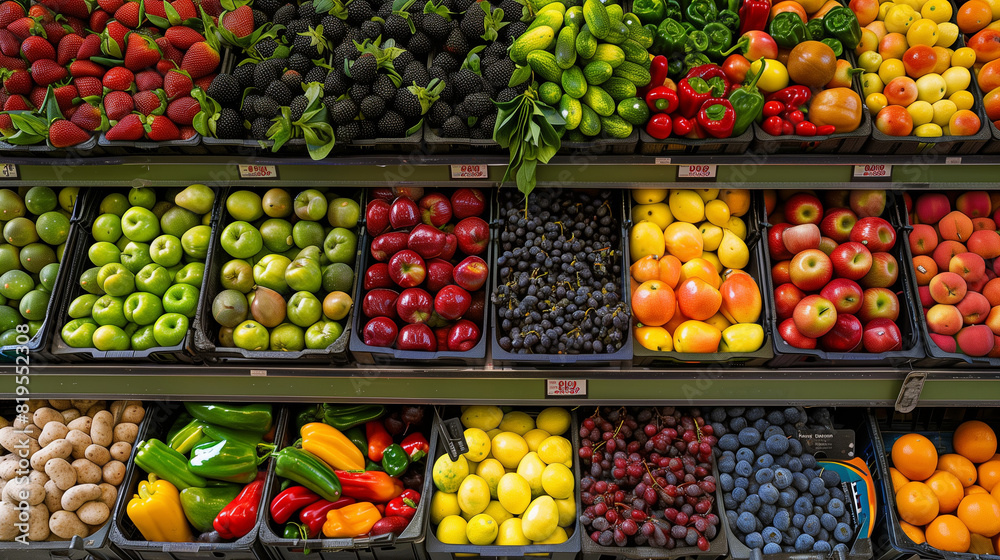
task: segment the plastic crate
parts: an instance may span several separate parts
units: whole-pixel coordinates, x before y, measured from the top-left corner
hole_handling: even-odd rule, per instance
[[[132,558],[139,560],[195,560],[209,558],[228,560],[270,560],[257,539],[258,525],[241,538],[231,542],[210,543],[204,542],[161,542],[144,540],[142,535],[128,516],[126,510],[129,499],[121,499],[113,512],[112,542]],[[160,403],[162,407],[148,428],[147,437],[163,439],[173,422],[184,408],[181,403]],[[139,483],[147,478],[147,474],[143,469],[130,464],[125,480],[119,490],[119,496],[130,497],[137,493]],[[287,421],[287,415],[284,408],[274,407],[276,433],[280,433]],[[273,471],[275,461],[268,459],[257,470]],[[260,509],[268,511],[267,503],[262,497]]]
[[[1000,130],[991,122],[987,122],[986,125],[990,129],[991,135],[990,139],[983,147],[980,152],[982,154],[1000,154]]]
[[[648,349],[637,343],[633,343],[633,364],[637,366],[655,366],[689,364],[718,364],[727,367],[758,367],[764,365],[775,356],[771,339],[773,335],[769,327],[775,314],[773,307],[773,297],[768,297],[773,291],[769,269],[764,263],[766,248],[766,231],[762,224],[766,222],[766,218],[761,218],[764,214],[763,197],[756,191],[751,194],[751,207],[749,213],[741,217],[746,221],[747,231],[746,244],[749,250],[750,259],[744,270],[756,280],[761,293],[762,305],[760,318],[756,321],[764,328],[764,338],[761,348],[754,352],[726,352],[704,353],[660,352]],[[632,197],[628,196],[627,214],[631,216]],[[631,263],[630,250],[626,247],[626,261]],[[629,289],[627,301],[631,301],[631,289]],[[626,231],[632,226],[630,219]]]
[[[92,265],[87,254],[93,239],[90,232],[94,221],[99,215],[99,205],[105,196],[112,193],[128,194],[128,188],[91,188],[86,191],[78,205],[84,205],[77,222],[73,226],[78,234],[67,272],[66,283],[60,285],[63,291],[63,296],[58,305],[53,328],[51,352],[55,360],[67,362],[120,361],[150,361],[166,363],[192,363],[196,361],[193,351],[193,330],[191,325],[181,344],[168,347],[154,347],[146,350],[102,351],[92,348],[71,348],[61,337],[62,326],[69,320],[68,310],[73,300],[86,292],[79,286],[78,277]],[[216,188],[216,199],[212,211],[212,222],[213,236],[226,200]],[[213,251],[210,245],[206,259],[206,272],[200,288],[198,310],[203,306],[205,290],[207,286],[208,264],[211,260]]]
[[[533,368],[564,368],[568,365],[577,364],[623,368],[632,366],[633,340],[630,327],[624,334],[627,338],[619,350],[613,353],[587,354],[520,354],[507,351],[500,347],[499,340],[501,332],[495,306],[490,313],[492,361],[495,366],[529,366]],[[613,217],[617,218],[623,250],[619,250],[621,261],[621,281],[623,300],[627,302],[626,294],[629,283],[629,270],[627,253],[628,245],[628,232],[625,226],[627,217],[624,206],[623,195],[624,191],[619,190],[613,192],[608,200]],[[500,280],[498,274],[492,274],[491,293],[495,293]],[[493,241],[496,255],[500,254],[500,237],[498,234]],[[497,213],[499,217],[499,203]],[[490,264],[496,266],[495,261]]]
[[[626,138],[614,138],[596,137],[589,141],[585,142],[580,142],[562,141],[558,154],[578,154],[587,155],[610,154],[635,154],[639,141],[639,132],[635,128],[632,133]]]
[[[221,206],[217,218],[217,227],[213,228],[203,287],[203,295],[192,323],[193,351],[201,359],[209,363],[233,363],[240,362],[269,363],[295,360],[313,363],[344,364],[348,362],[347,347],[349,338],[350,324],[349,319],[344,320],[344,332],[326,349],[305,349],[296,352],[274,351],[268,350],[256,351],[217,345],[218,337],[218,329],[212,316],[211,307],[216,295],[223,290],[220,278],[221,269],[231,258],[221,246],[221,234],[225,227],[235,221]],[[356,252],[353,268],[355,272],[352,293],[358,284],[358,260]],[[356,196],[356,191],[346,188],[342,188],[335,191],[350,197]],[[239,189],[235,188],[220,194],[220,199],[224,201],[229,194]],[[289,188],[290,194],[297,194],[301,189],[293,191]],[[361,204],[362,213],[365,207]]]
[[[571,528],[566,528],[568,539],[563,543],[552,545],[506,546],[492,545],[480,546],[468,544],[464,545],[445,544],[438,540],[428,517],[426,528],[426,551],[430,560],[451,560],[471,555],[485,558],[512,559],[533,556],[547,557],[551,560],[575,560],[581,549],[581,536],[582,528],[577,520]],[[573,449],[573,471],[576,482],[582,479],[579,462],[576,453],[580,446],[576,414],[573,413],[569,431]],[[428,464],[432,464],[440,456],[445,454],[444,447],[439,445],[439,425],[441,420],[436,418],[432,431]],[[421,501],[431,500],[436,490],[431,476],[425,477]],[[460,413],[457,407],[442,411],[440,418],[456,418]],[[574,489],[577,513],[582,512],[579,484]],[[545,407],[519,407],[518,410],[534,415]]]
[[[776,313],[772,314],[769,327],[774,341],[775,358],[768,364],[773,367],[828,366],[884,366],[895,367],[911,363],[925,356],[918,324],[918,314],[915,301],[916,286],[908,244],[908,228],[901,224],[897,215],[897,206],[904,204],[894,191],[886,191],[887,197],[886,207],[881,217],[887,220],[896,231],[896,241],[890,253],[896,259],[899,271],[897,281],[890,289],[896,294],[899,301],[899,316],[896,322],[900,330],[902,342],[902,350],[878,353],[859,352],[829,352],[818,349],[801,349],[788,344],[778,333],[779,322]],[[768,250],[762,250],[768,275],[773,264]],[[773,286],[768,299],[773,302]],[[765,222],[767,230],[773,226]]]
[[[392,153],[402,155],[409,155],[413,153],[422,151],[423,133],[423,128],[417,130],[413,133],[403,138],[386,138],[364,139],[354,140],[344,146],[351,152],[374,153]]]
[[[285,539],[280,536],[281,526],[272,521],[268,508],[261,508],[258,538],[270,556],[275,560],[423,560],[427,558],[423,547],[425,523],[430,505],[430,499],[421,499],[413,518],[405,530],[397,536],[390,534],[368,537],[337,539],[325,538],[307,539]],[[276,438],[277,450],[292,445],[298,437],[294,420],[293,408],[289,408],[288,418],[282,431]],[[269,504],[280,491],[281,481],[270,468],[262,500]],[[433,462],[425,459],[425,480],[431,479]],[[304,549],[310,549],[310,554],[304,554]],[[428,429],[434,428],[427,422]],[[296,515],[290,520],[298,520]]]
[[[927,559],[967,560],[996,559],[998,555],[981,555],[969,553],[955,553],[934,549],[925,543],[917,544],[910,540],[902,531],[895,501],[895,493],[889,473],[889,454],[893,442],[905,433],[918,432],[926,436],[935,446],[939,453],[953,452],[951,441],[952,432],[965,420],[983,420],[995,428],[1000,427],[1000,412],[995,408],[930,408],[916,408],[912,413],[902,414],[889,409],[868,410],[867,437],[863,444],[859,438],[858,448],[865,458],[872,473],[878,497],[878,511],[873,538],[875,560],[898,560],[912,556]]]
[[[435,155],[445,154],[470,153],[491,154],[505,151],[492,138],[486,139],[458,138],[447,138],[439,136],[429,125],[425,124],[424,129],[424,139],[429,153]]]
[[[74,537],[70,540],[60,540],[31,542],[26,546],[16,542],[0,542],[0,559],[9,560],[129,560],[129,556],[115,545],[110,538],[114,521],[113,516],[114,512],[125,508],[133,493],[124,491],[124,481],[117,489],[117,496],[108,521],[96,532],[84,538]],[[144,403],[146,412],[143,420],[139,423],[136,442],[143,440],[151,423],[160,409],[153,403]],[[13,404],[3,407],[4,416],[9,417],[15,413]],[[134,448],[126,464],[126,473],[133,470]]]
[[[640,153],[644,155],[683,154],[718,154],[735,155],[744,153],[750,146],[754,138],[754,132],[751,126],[741,135],[728,138],[715,138],[709,137],[702,139],[695,139],[680,137],[672,137],[662,140],[655,139],[644,130],[639,130],[640,148]]]
[[[16,156],[58,158],[70,160],[76,157],[86,157],[103,154],[103,150],[98,147],[98,140],[95,135],[89,139],[72,147],[62,148],[55,148],[48,143],[24,146],[0,142],[0,154],[7,156]]]
[[[207,149],[201,145],[201,137],[198,133],[187,139],[160,142],[150,141],[112,141],[107,139],[103,132],[98,139],[98,143],[107,155],[153,154],[162,155],[174,155],[178,154],[199,155],[208,153]]]

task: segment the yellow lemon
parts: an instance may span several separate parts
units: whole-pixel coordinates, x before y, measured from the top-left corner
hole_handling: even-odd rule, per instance
[[[933,123],[926,123],[914,128],[913,134],[918,137],[941,137],[944,133],[942,127]]]
[[[744,221],[740,218],[735,216],[731,216],[724,229],[727,229],[733,232],[736,236],[742,240],[746,240],[747,231],[747,227]]]
[[[567,467],[560,463],[553,463],[544,468],[541,478],[542,487],[546,494],[555,499],[565,499],[571,497],[573,494],[575,478],[572,471]]]
[[[660,230],[665,229],[674,219],[667,204],[662,202],[654,204],[640,204],[632,207],[631,215],[633,223],[638,223],[642,221],[649,221],[657,225]]]
[[[649,221],[643,221],[635,224],[631,229],[629,244],[632,260],[636,261],[648,255],[653,255],[659,258],[664,254],[665,248],[664,232],[660,230],[657,225]]]
[[[971,81],[971,73],[967,68],[961,67],[952,67],[944,71],[941,76],[945,80],[947,88],[945,95],[946,98],[958,91],[966,90],[969,86]]]
[[[505,414],[503,419],[498,427],[504,431],[510,431],[522,436],[536,427],[534,421],[530,416],[523,412],[519,411],[512,411]]]
[[[705,322],[713,326],[721,331],[726,331],[724,330],[733,325],[721,312],[714,314],[712,318],[708,318]]]
[[[661,202],[667,198],[668,190],[666,189],[636,189],[631,191],[632,197],[634,201],[640,204],[652,204]]]
[[[760,349],[763,343],[764,335],[763,329],[761,325],[754,323],[741,323],[725,328],[722,332],[722,340],[720,344],[719,352],[754,352]]]
[[[932,104],[926,101],[920,100],[912,102],[906,109],[910,115],[914,126],[917,126],[931,122],[933,118],[934,113]]]
[[[535,423],[538,428],[547,432],[551,435],[561,435],[567,431],[570,427],[571,421],[571,415],[565,408],[559,407],[550,407],[541,411],[535,419]]]
[[[524,536],[522,529],[522,520],[518,518],[512,518],[505,521],[500,525],[497,537],[494,544],[500,546],[523,546],[530,545],[531,541]]]
[[[474,516],[467,524],[466,533],[469,542],[474,545],[483,546],[492,544],[498,533],[499,528],[497,523],[490,515],[480,513]]]
[[[529,452],[527,444],[521,436],[512,432],[501,432],[494,437],[492,441],[492,454],[504,467],[512,469],[517,467],[523,457]]]
[[[728,205],[720,200],[717,199],[708,201],[705,207],[705,216],[709,222],[718,226],[723,227],[727,224],[731,214]]]
[[[878,115],[876,114],[889,103],[886,97],[883,93],[871,93],[866,97],[865,104],[871,115]]]
[[[541,541],[534,541],[533,545],[547,545],[560,544],[568,540],[568,536],[565,530],[561,527],[557,527],[550,537]]]
[[[947,85],[943,77],[939,74],[931,73],[920,77],[916,80],[916,84],[918,92],[918,99],[932,103],[944,98],[947,91]]]
[[[529,452],[520,462],[515,472],[524,478],[529,484],[531,491],[532,499],[543,494],[542,483],[542,474],[546,466],[538,457],[537,453]]]
[[[672,339],[669,332],[662,327],[635,327],[635,336],[640,345],[647,349],[655,351],[672,351]]]
[[[528,446],[529,451],[537,451],[539,444],[545,439],[551,435],[550,433],[542,429],[536,428],[523,435],[524,438]]]
[[[493,406],[471,406],[462,412],[461,420],[463,425],[468,428],[478,428],[484,431],[488,431],[498,427],[504,416],[499,407]]]
[[[430,517],[432,525],[438,525],[445,517],[461,514],[461,509],[458,504],[457,494],[437,491],[433,493],[430,506]]]
[[[947,98],[936,102],[932,105],[934,113],[932,123],[942,127],[948,125],[951,117],[958,109],[955,103]]]
[[[935,46],[939,38],[939,32],[937,23],[927,18],[921,18],[912,24],[908,29],[906,33],[907,42],[911,46],[918,45]]]
[[[502,432],[503,431],[498,428],[494,428],[486,432],[492,442],[492,439]],[[491,456],[492,454],[492,449],[491,451]]]
[[[513,517],[502,505],[498,500],[492,500],[483,513],[491,517],[500,525],[508,519]]]
[[[490,491],[490,495],[492,499],[497,499],[497,487],[500,480],[506,473],[502,464],[494,458],[489,458],[482,461],[477,467],[475,473],[486,481]]]
[[[488,484],[483,478],[476,475],[468,475],[460,486],[457,497],[460,508],[463,512],[475,514],[483,512],[490,501],[490,493]]]
[[[571,527],[577,520],[575,497],[571,497],[564,499],[556,499],[555,501],[559,514],[559,518],[558,525],[561,527]]]
[[[974,64],[976,60],[976,53],[971,47],[962,47],[957,49],[952,56],[952,62],[953,66],[967,68],[971,68]]]
[[[546,464],[561,463],[571,467],[572,463],[572,445],[566,438],[559,436],[551,436],[542,442],[539,446],[538,457]]]
[[[439,541],[445,544],[470,544],[466,533],[467,521],[458,515],[451,515],[442,520],[437,528],[436,535]]]
[[[699,225],[699,229],[702,235],[703,241],[703,250],[708,251],[715,251],[721,242],[723,235],[723,228],[706,221]]]
[[[694,189],[695,192],[702,198],[704,202],[708,203],[710,201],[718,198],[720,194],[720,189]]]
[[[921,16],[930,20],[938,24],[950,21],[953,11],[950,3],[946,0],[928,0],[920,9]]]
[[[548,539],[558,526],[558,511],[554,499],[548,496],[541,496],[532,501],[522,516],[522,530],[525,537],[530,540],[537,541]]]
[[[891,33],[900,33],[905,34],[910,26],[918,19],[916,11],[911,6],[903,4],[895,4],[886,12],[885,21],[886,30]]]
[[[531,499],[531,490],[527,481],[521,475],[514,473],[507,473],[500,480],[497,489],[498,500],[503,507],[509,512],[514,515],[519,515],[523,513],[530,503]]]
[[[705,260],[712,264],[719,273],[723,272],[725,268],[720,261],[716,253],[708,251],[703,251],[700,258]]]
[[[699,223],[705,219],[705,202],[695,191],[686,189],[671,189],[668,199],[668,203],[671,211],[676,220],[691,223]]]
[[[974,99],[972,93],[966,90],[954,92],[948,99],[956,104],[956,110],[967,110],[971,109],[974,103]]]
[[[464,479],[469,475],[469,468],[467,460],[464,456],[460,456],[457,461],[452,462],[447,454],[439,456],[434,464],[432,473],[434,482],[437,489],[443,492],[457,492],[459,487]]]
[[[467,428],[464,433],[465,440],[470,450],[463,455],[469,462],[480,462],[489,455],[491,448],[490,440],[485,431],[478,428]]]
[[[949,22],[944,22],[939,24],[938,25],[938,37],[935,46],[946,47],[951,47],[956,41],[960,30],[956,24]]]

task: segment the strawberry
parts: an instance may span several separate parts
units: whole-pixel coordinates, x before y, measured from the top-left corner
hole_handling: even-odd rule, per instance
[[[85,142],[91,138],[91,134],[81,128],[72,122],[64,119],[60,119],[52,123],[49,128],[49,141],[55,148],[61,148],[73,146]]]
[[[65,18],[64,24],[69,26],[71,32],[84,37],[89,33],[89,30],[87,24],[89,17],[84,19],[70,16]]]
[[[141,91],[133,95],[133,100],[136,110],[145,115],[149,115],[156,111],[162,114],[165,109],[164,99],[160,97],[163,91]]]
[[[221,15],[223,11],[220,0],[202,0],[199,5],[209,16],[217,17]]]
[[[113,13],[124,4],[124,0],[98,0],[97,3],[100,8],[101,9],[109,13]],[[148,12],[148,6],[146,6]]]
[[[163,0],[151,0],[144,3],[144,8],[146,13],[155,16],[166,19],[167,17]]]
[[[52,90],[60,110],[65,111],[73,106],[73,100],[78,97],[78,93],[77,88],[73,85],[63,85]]]
[[[194,86],[202,89],[207,91],[215,77],[216,77],[217,73],[213,73],[202,77],[194,81]]]
[[[121,52],[124,53],[125,49],[125,37],[130,31],[129,29],[117,21],[109,21],[103,33],[108,37],[114,40]]]
[[[0,29],[0,54],[13,57],[19,56],[21,40],[8,30],[4,29]]]
[[[115,91],[111,92],[104,96],[103,101],[104,111],[108,119],[113,121],[121,119],[132,111],[134,108],[132,97],[126,92]]]
[[[0,69],[21,70],[27,70],[27,63],[22,59],[0,55]]]
[[[195,116],[200,110],[200,106],[197,100],[189,96],[176,99],[167,106],[166,114],[168,118],[178,125],[191,125]]]
[[[85,37],[83,42],[78,51],[76,58],[79,60],[87,60],[93,56],[102,56],[101,47],[100,49],[101,39],[100,35],[94,34],[90,34]]]
[[[0,3],[0,28],[6,28],[9,24],[18,19],[25,17],[26,13],[23,6],[15,0],[7,0]]]
[[[41,35],[44,31],[40,23],[30,17],[23,17],[16,20],[7,25],[6,29],[15,35],[19,40],[23,40],[32,35]]]
[[[89,60],[77,60],[69,64],[69,72],[74,77],[91,77],[100,78],[104,76],[105,68]]]
[[[56,14],[50,9],[48,7],[41,4],[33,4],[29,9],[27,15],[40,23],[49,23],[55,21]]]
[[[7,92],[14,94],[27,95],[31,90],[33,83],[30,74],[25,70],[15,70],[4,80],[3,85]]]
[[[73,79],[73,84],[76,86],[81,98],[92,96],[99,96],[103,95],[103,87],[99,78],[95,77],[81,77]]]
[[[79,35],[74,33],[65,35],[59,42],[56,59],[59,64],[64,66],[70,63],[71,60],[76,58],[80,48],[85,40]]]
[[[101,126],[102,122],[102,115],[100,109],[89,103],[84,102],[77,106],[77,110],[72,116],[70,120],[75,124],[85,130],[94,131],[98,130]]]
[[[127,69],[134,71],[138,71],[151,66],[155,66],[161,58],[161,54],[159,49],[154,41],[148,37],[137,33],[130,33],[127,38],[127,46],[124,58],[124,64]]]
[[[45,86],[64,79],[68,76],[68,71],[54,60],[48,59],[39,59],[32,63],[31,68],[32,77],[35,83],[41,86]]]
[[[3,106],[3,111],[30,110],[32,107],[24,96],[18,95],[11,95],[5,102]]]
[[[198,14],[197,10],[192,0],[175,0],[170,4],[178,14],[182,22],[191,19],[197,18]]]
[[[0,135],[7,136],[11,136],[15,134],[16,130],[14,129],[12,120],[10,114],[0,114]]]
[[[96,10],[91,15],[89,19],[89,28],[95,32],[100,33],[104,31],[111,17],[109,13],[102,10]]]
[[[218,50],[213,47],[207,42],[202,41],[194,44],[189,48],[185,54],[182,62],[180,68],[188,72],[194,80],[213,72],[218,68],[220,61],[220,56]]]
[[[220,25],[224,28],[232,33],[235,37],[240,38],[248,36],[254,32],[254,19],[252,9],[247,5],[243,5],[233,11],[228,11],[223,13],[220,20]]]
[[[44,38],[39,36],[32,36],[25,39],[21,45],[21,55],[31,63],[42,59],[55,60],[56,56],[55,50],[51,44]]]
[[[91,11],[86,0],[47,0],[41,3],[46,5],[54,11],[65,17],[69,16],[81,18],[85,18],[89,16]]]
[[[42,26],[45,36],[52,45],[57,45],[64,35],[70,32],[60,22],[53,21],[51,22],[42,23]]]
[[[198,42],[205,41],[205,37],[200,33],[188,27],[182,26],[172,26],[166,30],[164,35],[169,44],[182,51],[190,48],[190,46]]]
[[[180,140],[187,140],[194,137],[198,132],[191,126],[183,126],[179,128],[180,132]]]
[[[166,73],[164,80],[164,88],[168,99],[175,99],[181,97],[188,96],[193,88],[193,82],[190,76],[187,72],[177,69],[173,69]]]
[[[103,77],[102,82],[105,88],[115,91],[127,91],[132,89],[134,85],[134,75],[129,69],[122,67],[115,67],[108,70]]]
[[[106,139],[112,141],[135,141],[141,139],[145,132],[142,120],[139,115],[132,113],[125,115],[109,130],[105,134]],[[112,120],[110,115],[107,117]]]
[[[152,115],[146,118],[145,130],[147,138],[154,141],[170,141],[180,139],[180,132],[175,124],[167,117],[160,115]]]
[[[137,29],[141,23],[140,14],[140,3],[136,1],[131,1],[125,3],[114,12],[114,18],[123,25],[131,29]]]
[[[41,107],[47,92],[47,88],[35,85],[32,89],[28,96],[30,103],[35,107]]]
[[[144,70],[144,71],[137,73],[135,77],[137,89],[140,91],[147,91],[159,89],[163,87],[163,79],[157,71],[153,70]]]

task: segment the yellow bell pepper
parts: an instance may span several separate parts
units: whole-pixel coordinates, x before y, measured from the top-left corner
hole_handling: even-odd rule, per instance
[[[329,511],[327,515],[327,519],[323,526],[323,532],[326,537],[333,538],[353,538],[367,534],[382,517],[378,509],[371,502],[360,502]]]
[[[315,422],[304,425],[301,429],[300,434],[302,438],[302,449],[312,453],[319,457],[334,469],[348,471],[365,469],[365,460],[360,450],[341,432],[332,426],[322,423]]]
[[[194,537],[180,503],[179,491],[174,485],[151,474],[148,481],[139,482],[138,492],[130,501],[127,507],[127,514],[146,540],[156,542],[194,542]]]

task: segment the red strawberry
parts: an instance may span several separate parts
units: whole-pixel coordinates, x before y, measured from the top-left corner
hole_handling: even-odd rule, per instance
[[[124,4],[124,0],[98,0],[97,3],[100,8],[101,9],[109,13],[113,13]],[[148,12],[148,6],[146,6]]]
[[[222,14],[223,10],[220,0],[202,0],[199,5],[210,16],[216,17]]]
[[[71,32],[81,36],[82,37],[86,36],[89,32],[87,24],[89,17],[83,19],[76,17],[68,16],[63,23],[70,26]]]
[[[164,104],[164,99],[161,98],[162,92],[152,91],[141,91],[133,95],[133,100],[136,110],[147,116],[158,110],[162,113],[165,109]]]
[[[160,17],[166,19],[167,17],[163,0],[152,0],[144,3],[144,8],[146,13],[151,15]]]
[[[0,135],[11,136],[17,132],[14,128],[10,114],[0,114]]]
[[[186,140],[191,138],[198,134],[194,128],[190,126],[181,126],[180,129],[180,140]]]
[[[99,78],[93,77],[80,77],[78,78],[74,78],[73,82],[77,89],[81,98],[92,96],[99,96],[103,95],[103,87]]]
[[[105,134],[106,139],[112,141],[133,141],[141,139],[145,132],[142,120],[139,115],[131,113],[124,116],[109,130]]]
[[[91,135],[89,133],[70,121],[64,119],[60,119],[52,123],[49,128],[49,141],[54,147],[61,148],[77,145],[90,139]]]
[[[115,41],[123,54],[125,50],[125,37],[131,31],[118,21],[109,21],[106,28],[103,33]]]
[[[103,77],[102,82],[105,88],[115,91],[124,91],[131,90],[134,85],[134,75],[129,69],[122,67],[115,67],[108,70]]]
[[[55,21],[56,14],[50,9],[48,7],[41,4],[33,4],[29,9],[27,15],[40,23],[49,23]]]
[[[192,45],[198,42],[205,41],[205,37],[200,33],[188,27],[182,26],[172,26],[166,30],[164,35],[170,45],[181,50],[187,50]]]
[[[62,38],[62,37],[72,31],[66,29],[61,22],[52,21],[52,22],[41,23],[45,36],[52,45],[57,45]]]
[[[127,92],[113,91],[104,96],[103,103],[104,111],[108,119],[113,121],[120,120],[131,112],[134,108],[132,97]]]
[[[74,33],[63,36],[59,43],[56,59],[60,65],[65,65],[69,64],[71,60],[76,58],[80,48],[85,40],[82,37]]]
[[[114,12],[114,18],[119,22],[125,26],[132,29],[137,29],[141,23],[140,16],[140,3],[136,1],[131,1],[125,3]]]
[[[7,56],[15,57],[19,56],[21,40],[8,30],[4,29],[0,29],[0,53]]]
[[[193,97],[181,97],[171,102],[168,106],[166,112],[167,117],[175,123],[179,125],[190,125],[193,121],[194,116],[200,111],[200,105]]]
[[[19,40],[23,40],[32,35],[41,35],[44,31],[40,23],[30,17],[22,17],[7,25],[6,29],[18,37]]]
[[[84,40],[78,51],[76,58],[79,60],[86,60],[94,56],[101,56],[102,54],[100,47],[101,39],[100,35],[94,34],[89,34]]]
[[[154,141],[168,141],[180,139],[180,132],[175,124],[167,117],[160,115],[151,115],[146,120],[145,130],[147,138]]]
[[[0,68],[14,70],[27,70],[27,63],[23,59],[5,56],[0,55]]]
[[[194,86],[202,89],[207,91],[207,90],[217,75],[217,73],[213,73],[202,77],[194,81]]]
[[[13,0],[6,0],[0,4],[0,28],[6,28],[9,24],[18,19],[25,17],[26,13],[23,6],[19,3]]]
[[[105,30],[108,23],[111,18],[111,14],[102,10],[96,10],[91,15],[89,19],[89,28],[95,32],[100,33]]]
[[[85,130],[94,131],[98,130],[101,126],[102,122],[102,115],[100,109],[88,103],[84,102],[77,106],[77,110],[72,116],[70,120],[75,124]]]
[[[246,37],[253,33],[254,29],[254,19],[252,9],[247,5],[243,5],[235,10],[223,13],[220,23],[221,26],[229,31],[238,38]]]
[[[170,5],[177,11],[181,21],[185,21],[189,19],[193,19],[198,17],[198,12],[192,0],[174,0]]]
[[[218,67],[220,62],[220,56],[217,50],[206,42],[198,42],[191,46],[185,54],[180,67],[189,73],[193,79],[196,79],[214,72]]]
[[[9,93],[14,94],[27,95],[31,90],[33,83],[30,74],[25,70],[15,70],[3,81],[3,86]]]
[[[105,68],[89,60],[77,60],[69,64],[69,72],[74,77],[91,77],[100,78],[104,76]]]
[[[173,69],[166,73],[164,80],[164,88],[168,99],[174,99],[189,95],[193,87],[193,82],[190,76],[187,72],[177,69]]]
[[[29,100],[34,107],[41,107],[44,101],[44,99],[47,93],[47,88],[35,85],[32,89],[28,96]]]
[[[125,67],[133,71],[138,71],[151,66],[155,66],[161,58],[161,54],[159,49],[154,41],[148,37],[137,33],[133,33],[127,36],[127,46],[124,58],[124,63]]]
[[[44,38],[39,36],[32,36],[25,39],[21,45],[21,55],[31,63],[42,59],[55,60],[55,50],[51,44]]]
[[[78,93],[77,88],[73,85],[65,85],[52,90],[60,110],[65,111],[73,106],[73,100],[78,97]]]
[[[159,89],[163,87],[163,79],[157,71],[153,70],[144,70],[144,71],[137,73],[135,77],[137,89],[140,91],[147,91]]]
[[[32,107],[24,96],[18,95],[12,95],[4,102],[3,111],[30,110]]]
[[[91,11],[85,0],[45,0],[47,1],[41,2],[64,17],[71,16],[73,17],[84,18],[88,17]]]
[[[31,70],[32,77],[35,83],[41,86],[45,86],[64,79],[68,76],[68,71],[53,60],[49,59],[40,59],[31,64]]]

